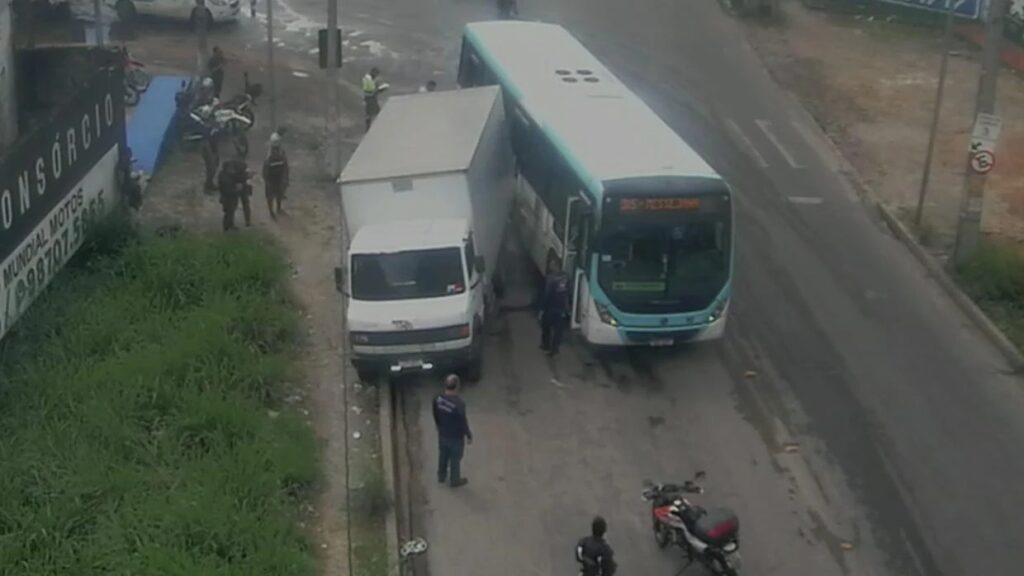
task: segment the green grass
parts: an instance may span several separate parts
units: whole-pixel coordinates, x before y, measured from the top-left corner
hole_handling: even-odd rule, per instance
[[[126,575],[299,576],[316,573],[315,556],[307,536],[297,526],[300,510],[318,473],[317,450],[311,431],[299,415],[280,405],[282,380],[290,368],[289,356],[296,331],[296,318],[285,287],[286,269],[282,255],[265,238],[179,235],[138,239],[115,225],[85,248],[88,258],[77,258],[0,346],[0,575]]]
[[[353,527],[354,531],[353,540],[353,560],[356,569],[354,573],[364,576],[387,576],[388,572],[387,549],[384,520],[363,518],[358,525]]]
[[[1024,251],[1016,246],[986,242],[981,245],[976,255],[969,261],[957,269],[958,280],[965,290],[986,313],[1007,335],[1018,347],[1024,350]]]

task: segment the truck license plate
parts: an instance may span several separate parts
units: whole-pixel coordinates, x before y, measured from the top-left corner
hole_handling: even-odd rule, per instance
[[[400,360],[398,363],[399,368],[404,369],[402,370],[416,368],[422,368],[423,364],[422,360]]]
[[[653,347],[662,347],[671,346],[674,344],[674,340],[670,338],[664,338],[662,339],[652,339],[649,344]]]

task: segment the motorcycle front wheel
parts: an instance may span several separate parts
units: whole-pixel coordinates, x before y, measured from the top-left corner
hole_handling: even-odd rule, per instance
[[[654,536],[659,548],[663,549],[667,547],[671,540],[669,529],[665,524],[659,521],[655,521],[654,526]]]

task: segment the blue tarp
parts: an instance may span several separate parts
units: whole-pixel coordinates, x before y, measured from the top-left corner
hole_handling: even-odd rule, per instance
[[[127,142],[135,159],[135,167],[153,175],[161,159],[165,141],[169,136],[176,110],[175,96],[184,81],[188,81],[189,77],[179,76],[154,76],[148,88],[142,95],[127,126]]]

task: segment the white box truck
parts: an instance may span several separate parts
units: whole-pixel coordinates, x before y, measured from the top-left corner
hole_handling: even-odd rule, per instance
[[[462,371],[471,381],[481,377],[484,328],[495,297],[497,263],[514,195],[513,158],[506,130],[502,98],[497,86],[468,89],[391,97],[342,172],[340,182],[348,249],[336,277],[339,289],[347,296],[345,314],[353,364],[362,380],[411,371],[436,370]]]

